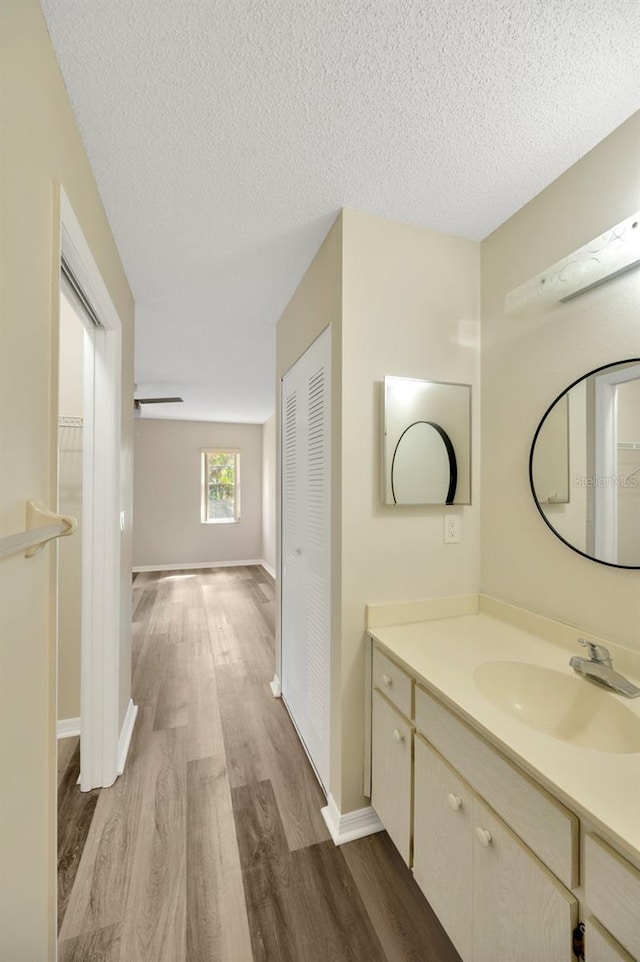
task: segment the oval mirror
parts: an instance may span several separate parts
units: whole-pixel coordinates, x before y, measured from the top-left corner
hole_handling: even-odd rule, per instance
[[[449,437],[442,427],[431,421],[418,421],[406,427],[397,443],[392,457],[391,472],[391,482],[393,501],[398,504],[417,504],[422,503],[453,504],[457,482],[457,466],[453,446]]]
[[[546,524],[567,545],[584,556],[607,565],[626,568],[640,568],[640,358],[633,358],[593,370],[569,386],[549,407],[536,430],[532,445],[529,464],[530,482],[536,505]]]

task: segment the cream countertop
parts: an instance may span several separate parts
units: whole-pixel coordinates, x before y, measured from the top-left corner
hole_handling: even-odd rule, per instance
[[[474,680],[474,670],[483,663],[504,660],[534,664],[576,677],[568,662],[571,653],[584,654],[577,646],[571,650],[483,613],[394,626],[369,629],[369,633],[382,648],[430,691],[451,707],[492,743],[531,775],[569,808],[601,831],[640,868],[640,753],[608,753],[572,745],[528,727],[496,707],[483,696]],[[620,701],[640,718],[640,698],[632,700],[608,691],[609,697]],[[622,663],[617,661],[615,647],[611,646],[615,667]],[[627,675],[637,684],[640,679]]]

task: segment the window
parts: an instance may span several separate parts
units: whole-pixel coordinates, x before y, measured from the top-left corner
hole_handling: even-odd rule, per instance
[[[228,523],[240,521],[240,454],[236,451],[209,450],[202,452],[202,510],[201,519],[203,523]]]

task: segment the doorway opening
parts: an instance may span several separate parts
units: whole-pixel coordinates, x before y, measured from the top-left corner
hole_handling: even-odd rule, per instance
[[[121,399],[121,322],[64,189],[60,188],[60,241],[61,313],[69,306],[83,332],[82,377],[82,456],[74,455],[82,470],[82,515],[80,597],[80,770],[82,791],[112,785],[121,769],[135,717],[132,704],[127,709],[127,731],[122,739],[120,723],[120,587],[121,583],[120,534],[122,520],[120,511]],[[63,372],[62,380],[74,380]],[[60,411],[60,416],[72,416],[69,412]]]

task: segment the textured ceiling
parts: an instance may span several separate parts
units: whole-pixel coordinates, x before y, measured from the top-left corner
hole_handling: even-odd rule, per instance
[[[274,409],[275,324],[340,207],[350,206],[473,239],[483,238],[628,117],[638,106],[637,36],[640,29],[640,3],[633,0],[315,0],[42,0],[42,6],[93,170],[137,302],[136,375],[140,395],[181,393],[186,404],[145,410],[145,415],[262,422]]]

